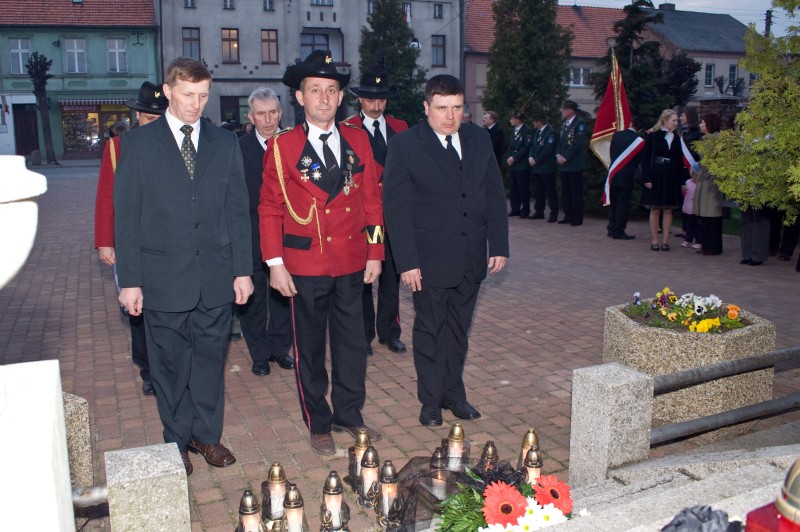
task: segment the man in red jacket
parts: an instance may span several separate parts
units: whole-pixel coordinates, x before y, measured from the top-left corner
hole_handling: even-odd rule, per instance
[[[381,68],[367,69],[361,78],[360,87],[350,89],[358,98],[361,109],[360,113],[344,121],[367,131],[374,157],[379,166],[380,180],[379,186],[383,187],[382,176],[386,158],[387,142],[396,134],[409,128],[406,122],[385,114],[387,99],[396,96],[396,89],[389,85],[388,74]],[[401,332],[399,316],[399,286],[400,278],[394,265],[388,235],[385,235],[384,247],[385,251],[385,259],[379,279],[377,313],[376,317],[371,284],[365,284],[363,301],[366,347],[368,355],[372,354],[371,342],[375,338],[376,328],[379,342],[395,353],[406,353],[406,347],[400,339]]]
[[[262,256],[270,269],[270,285],[290,299],[293,319],[298,390],[303,418],[309,429],[312,448],[320,454],[331,455],[337,451],[330,430],[345,431],[355,436],[359,428],[366,428],[372,441],[380,440],[380,433],[365,425],[361,413],[365,400],[365,382],[367,358],[363,342],[362,284],[376,281],[384,258],[381,196],[377,168],[366,132],[354,126],[334,122],[350,73],[337,70],[330,52],[319,50],[286,70],[282,83],[295,90],[295,97],[305,111],[305,123],[277,134],[268,144],[259,209]],[[325,337],[329,327],[331,363],[331,407],[326,398],[329,380],[325,362]]]
[[[107,142],[101,163],[96,200],[95,223],[95,247],[98,251],[99,260],[106,265],[115,266],[116,262],[114,243],[114,222],[113,191],[116,166],[120,156],[120,136],[116,135]],[[161,86],[145,81],[140,88],[137,98],[126,102],[126,105],[135,111],[138,125],[142,126],[154,121],[163,115],[168,106],[168,101],[162,91]],[[154,389],[150,377],[143,316],[128,316],[131,329],[131,352],[132,360],[140,369],[140,374],[143,381],[142,392],[146,395],[154,395]]]

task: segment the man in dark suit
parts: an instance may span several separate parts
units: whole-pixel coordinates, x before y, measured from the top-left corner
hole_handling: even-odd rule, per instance
[[[612,136],[610,144],[610,157],[613,169],[615,162],[619,167],[614,174],[609,187],[609,221],[607,227],[607,234],[610,238],[626,240],[634,239],[635,235],[628,235],[625,231],[628,219],[631,197],[636,173],[639,168],[642,150],[642,144],[637,151],[633,143],[641,144],[639,133],[643,126],[641,119],[637,116],[632,118],[630,128],[623,131],[617,131]]]
[[[503,150],[503,143],[504,143],[502,127],[498,123],[498,114],[494,111],[485,111],[483,115],[483,127],[489,132],[493,149],[498,165],[501,165]]]
[[[253,361],[252,371],[255,375],[264,376],[270,373],[269,361],[275,361],[282,369],[293,369],[295,365],[293,360],[288,354],[292,344],[289,305],[289,301],[277,291],[269,287],[267,267],[261,257],[258,209],[261,186],[263,182],[263,163],[267,142],[278,130],[282,113],[278,97],[274,91],[266,87],[259,87],[252,92],[248,99],[249,109],[248,118],[255,127],[239,140],[243,158],[244,173],[249,195],[253,253],[253,274],[254,292],[249,301],[238,309],[242,331]]]
[[[471,420],[481,415],[467,400],[463,379],[463,369],[468,348],[468,331],[472,318],[480,284],[488,272],[495,273],[504,268],[509,254],[508,231],[503,183],[487,133],[478,126],[461,122],[464,97],[461,83],[450,75],[438,75],[426,82],[424,107],[427,118],[408,130],[395,136],[389,144],[384,180],[384,204],[387,226],[393,237],[393,253],[402,283],[412,290],[416,316],[413,331],[414,358],[418,381],[418,397],[422,405],[419,421],[426,426],[442,425],[441,408],[449,409],[457,418]]]
[[[408,129],[407,122],[385,114],[387,99],[396,96],[396,89],[389,85],[388,74],[381,68],[366,69],[362,77],[359,87],[350,89],[358,98],[361,109],[360,113],[344,121],[367,131],[375,160],[378,164],[379,178],[379,186],[383,186],[382,175],[386,157],[387,141],[398,132]],[[363,302],[366,346],[368,355],[373,353],[371,343],[377,333],[380,344],[386,345],[389,350],[395,353],[406,353],[406,347],[400,339],[401,331],[399,315],[399,275],[394,265],[388,233],[384,234],[385,259],[379,278],[377,320],[373,300],[373,284],[365,284]]]
[[[556,158],[560,173],[562,188],[562,204],[565,216],[558,224],[569,224],[573,226],[580,226],[583,222],[583,172],[585,168],[585,148],[587,131],[583,119],[577,116],[578,104],[571,100],[566,100],[562,106],[562,116],[564,120],[556,152]]]
[[[557,168],[555,153],[556,145],[554,128],[548,124],[547,116],[543,112],[538,112],[533,115],[534,132],[529,155],[529,163],[533,168],[533,175],[532,179],[534,194],[534,212],[529,218],[534,219],[544,219],[545,203],[549,204],[550,210],[548,223],[556,222],[559,211],[555,176]]]
[[[252,256],[247,193],[242,167],[242,159],[237,138],[201,117],[207,100],[212,76],[201,62],[180,57],[170,64],[163,89],[170,106],[162,118],[122,135],[121,154],[114,187],[115,235],[121,302],[132,316],[144,312],[151,375],[165,442],[177,444],[188,476],[192,471],[188,449],[201,453],[209,464],[222,468],[236,461],[231,452],[221,444],[224,408],[224,355],[230,331],[233,301],[243,305],[252,292]]]
[[[509,189],[510,211],[507,216],[518,216],[523,219],[528,217],[530,213],[530,167],[527,160],[532,140],[532,132],[529,126],[524,123],[524,115],[519,112],[514,112],[509,120],[513,128],[510,135],[506,156],[506,161],[510,170]]]
[[[384,255],[382,210],[377,166],[365,130],[334,120],[351,73],[337,70],[330,51],[313,51],[303,62],[288,66],[282,83],[295,90],[295,96],[305,113],[305,122],[300,126],[282,132],[269,141],[259,208],[262,255],[270,269],[270,285],[290,298],[294,327],[296,371],[302,415],[310,433],[310,444],[318,454],[333,455],[337,450],[330,430],[346,432],[355,437],[363,427],[372,441],[380,440],[381,433],[365,425],[361,413],[366,397],[365,384],[367,357],[363,342],[363,283],[373,283],[379,276]],[[326,399],[329,382],[325,361],[325,332],[329,332],[331,360],[331,406]]]

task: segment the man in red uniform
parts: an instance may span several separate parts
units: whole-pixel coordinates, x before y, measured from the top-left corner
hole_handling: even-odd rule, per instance
[[[367,69],[361,78],[360,87],[350,89],[357,97],[362,111],[344,121],[367,131],[375,160],[378,164],[380,186],[383,187],[382,176],[386,158],[387,141],[396,134],[409,128],[406,122],[385,114],[387,99],[396,96],[396,89],[390,86],[387,73],[381,68]],[[379,280],[377,311],[377,321],[373,300],[371,284],[365,284],[363,300],[366,347],[368,355],[372,354],[371,342],[375,338],[376,328],[379,342],[395,353],[406,353],[406,347],[400,339],[401,332],[399,316],[399,286],[400,278],[394,265],[388,235],[385,235],[384,247],[385,251],[385,258]]]
[[[315,51],[302,62],[289,67],[283,77],[283,83],[294,90],[297,101],[305,108],[305,123],[277,134],[268,145],[259,210],[262,255],[270,269],[270,286],[290,298],[293,320],[298,391],[303,418],[309,429],[311,444],[315,451],[324,455],[336,454],[336,448],[330,430],[344,431],[354,436],[359,428],[366,428],[372,441],[380,440],[380,433],[365,425],[361,413],[365,400],[365,382],[367,358],[363,342],[362,285],[378,279],[384,257],[381,196],[377,168],[366,132],[351,125],[335,123],[335,116],[351,74],[337,70],[329,51]],[[329,327],[331,356],[331,407],[326,398],[329,381],[325,361],[325,337]]]
[[[107,142],[101,163],[96,200],[95,223],[95,247],[98,251],[99,260],[106,265],[115,266],[116,262],[114,243],[114,222],[113,191],[116,166],[120,156],[120,136],[116,135]],[[154,121],[164,114],[168,106],[168,100],[164,95],[160,86],[145,81],[140,88],[137,98],[126,102],[126,105],[135,111],[138,125],[142,126]],[[140,374],[143,381],[142,392],[146,395],[154,395],[154,389],[151,381],[147,351],[143,316],[128,316],[131,329],[131,352],[132,360],[140,369]]]

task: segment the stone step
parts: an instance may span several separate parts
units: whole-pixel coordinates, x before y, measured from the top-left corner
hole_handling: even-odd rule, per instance
[[[699,505],[712,505],[728,501],[732,508],[735,502],[740,500],[739,507],[753,509],[774,499],[777,494],[776,488],[784,479],[787,469],[762,461],[737,468],[710,474],[707,478],[696,479],[686,476],[687,482],[671,481],[657,485],[661,487],[657,490],[650,482],[641,485],[652,487],[643,490],[644,494],[610,491],[606,502],[594,508],[588,506],[589,515],[576,518],[560,527],[565,530],[590,531],[658,530],[655,523],[668,522],[683,508]],[[582,502],[576,501],[576,510],[583,508]],[[625,490],[637,484],[630,484]]]
[[[601,484],[576,489],[572,494],[575,509],[586,508],[592,513],[601,512],[610,506],[617,505],[620,501],[633,502],[638,499],[659,494],[665,491],[676,488],[692,482],[692,478],[680,473],[666,473],[659,476],[653,476],[634,482],[622,482],[616,479],[611,479]]]

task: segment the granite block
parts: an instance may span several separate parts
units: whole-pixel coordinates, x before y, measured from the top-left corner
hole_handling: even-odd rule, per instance
[[[82,398],[63,391],[64,416],[70,477],[71,488],[92,486],[94,482],[88,402]],[[84,510],[76,510],[76,529],[80,529],[89,518],[79,515]]]

